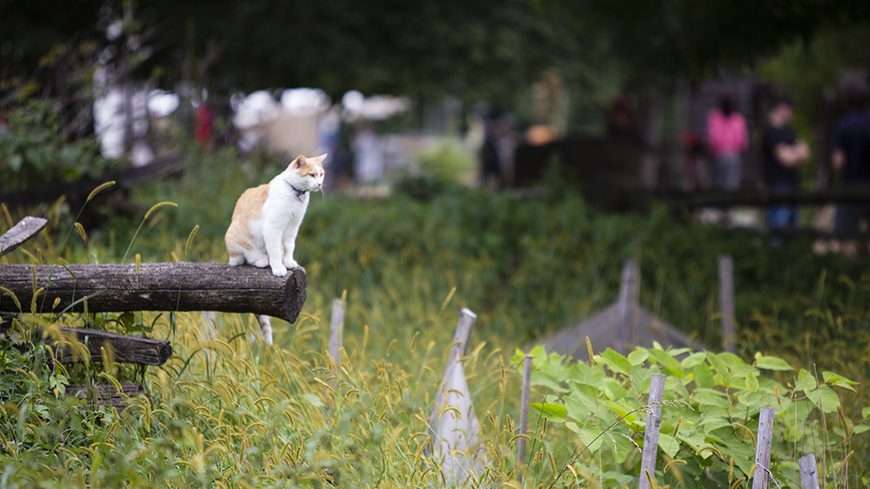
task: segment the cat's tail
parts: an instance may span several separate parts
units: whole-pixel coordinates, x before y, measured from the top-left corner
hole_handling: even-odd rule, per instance
[[[270,317],[265,315],[256,315],[256,318],[260,325],[263,338],[266,345],[273,345],[273,338]]]

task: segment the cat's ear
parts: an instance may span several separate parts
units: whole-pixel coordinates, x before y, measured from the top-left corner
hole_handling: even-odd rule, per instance
[[[298,155],[293,161],[292,159],[291,163],[287,166],[291,168],[297,169],[301,168],[306,162],[306,157],[303,155]]]
[[[308,159],[309,162],[315,164],[322,164],[325,159],[327,158],[328,154],[322,154],[322,155]]]

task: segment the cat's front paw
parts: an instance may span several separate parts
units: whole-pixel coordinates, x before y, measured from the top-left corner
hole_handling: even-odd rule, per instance
[[[287,269],[283,264],[275,264],[271,265],[272,274],[278,277],[282,277],[286,275],[288,270]]]
[[[299,268],[299,264],[293,259],[284,257],[283,262],[284,266],[289,269],[294,268]]]

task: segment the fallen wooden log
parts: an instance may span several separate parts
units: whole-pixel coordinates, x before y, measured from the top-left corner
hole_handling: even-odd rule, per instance
[[[96,404],[112,406],[120,410],[122,410],[127,407],[129,399],[139,395],[145,395],[141,385],[134,383],[122,383],[120,392],[114,385],[108,384],[84,385],[70,385],[66,387],[66,395],[78,397],[80,399],[91,400]]]
[[[115,362],[145,365],[163,365],[172,354],[171,344],[167,341],[148,338],[141,336],[127,336],[95,329],[61,327],[60,329],[63,333],[75,335],[80,342],[84,344],[90,354],[90,361],[104,361],[105,350],[110,350]],[[73,349],[58,343],[56,354],[57,360],[63,363],[72,363],[79,360]]]
[[[135,265],[0,265],[0,286],[15,295],[15,300],[5,291],[0,291],[0,312],[60,313],[66,311],[113,312],[144,310],[153,311],[215,311],[267,315],[294,322],[298,316],[306,298],[306,274],[303,268],[292,268],[283,278],[275,277],[268,268],[262,269],[249,266],[232,267],[224,264],[210,263],[143,263],[138,271]]]

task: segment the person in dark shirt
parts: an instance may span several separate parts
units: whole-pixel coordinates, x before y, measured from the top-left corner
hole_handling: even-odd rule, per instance
[[[870,187],[870,110],[868,110],[868,95],[865,87],[853,87],[847,95],[848,111],[837,123],[834,138],[835,145],[832,157],[832,166],[842,173],[842,185],[843,189],[864,188]],[[863,204],[846,204],[838,207],[834,228],[834,232],[840,235],[856,231],[861,217],[870,211],[870,206]]]
[[[805,142],[798,140],[790,124],[793,116],[792,104],[789,99],[783,97],[775,100],[768,113],[768,120],[762,131],[762,141],[761,146],[764,178],[767,188],[773,192],[780,193],[790,192],[798,189],[799,183],[798,165],[807,160],[810,155],[809,149]],[[773,229],[790,228],[796,226],[797,214],[796,207],[781,205],[777,205],[769,208],[767,218],[769,227]]]

